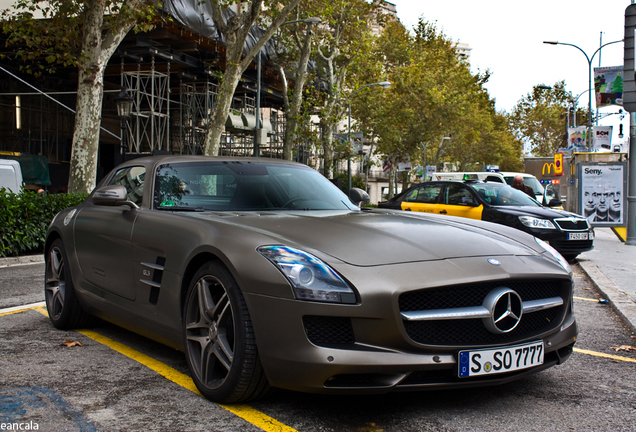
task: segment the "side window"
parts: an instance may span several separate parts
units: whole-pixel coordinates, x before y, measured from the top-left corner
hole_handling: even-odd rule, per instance
[[[237,190],[237,183],[234,175],[224,164],[179,163],[161,165],[157,170],[155,181],[154,202],[154,208],[169,208],[177,206],[181,207],[202,208],[214,210],[226,210],[229,203]]]
[[[474,200],[471,193],[467,188],[460,184],[450,184],[446,186],[445,194],[445,198],[444,203],[450,205],[469,205],[474,204]]]
[[[409,202],[417,202],[417,198],[419,189],[417,188],[409,192],[405,194],[405,195],[402,200],[402,201]]]
[[[116,172],[109,185],[121,185],[126,188],[128,199],[138,205],[141,205],[143,197],[145,174],[146,171],[144,167],[135,166],[121,169]]]
[[[437,204],[438,200],[442,187],[442,185],[424,185],[418,189],[418,193],[416,201],[420,203]]]

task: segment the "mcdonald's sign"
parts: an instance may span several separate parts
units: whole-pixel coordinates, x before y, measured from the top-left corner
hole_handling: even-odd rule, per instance
[[[542,171],[542,175],[546,176],[546,169],[548,175],[552,174],[552,170],[553,168],[556,174],[556,168],[554,163],[546,163],[548,162],[544,163]]]
[[[555,153],[554,158],[554,165],[555,169],[554,174],[557,175],[562,175],[564,174],[563,165],[563,154],[561,153]]]

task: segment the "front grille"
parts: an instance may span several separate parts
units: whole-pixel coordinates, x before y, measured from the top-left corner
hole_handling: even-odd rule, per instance
[[[520,295],[522,301],[527,301],[555,297],[562,297],[565,301],[562,306],[524,314],[516,328],[511,332],[503,334],[494,334],[485,328],[481,319],[469,319],[422,321],[403,321],[408,336],[415,342],[428,345],[448,346],[467,345],[476,346],[480,345],[501,344],[537,336],[557,328],[563,319],[570,290],[570,282],[559,280],[508,280],[428,289],[401,294],[399,301],[400,312],[468,307],[481,305],[487,294],[495,288],[504,286],[512,289]]]
[[[432,321],[404,321],[405,329],[410,338],[419,343],[429,345],[448,345],[452,346],[459,345],[503,344],[536,336],[554,329],[560,325],[565,310],[563,306],[531,313],[524,314],[516,328],[505,334],[494,334],[485,328],[481,319],[442,320]]]
[[[505,286],[517,292],[524,301],[568,295],[570,282],[559,280],[504,280],[426,289],[404,293],[399,297],[399,307],[401,312],[466,307],[481,305],[486,295],[495,288]]]
[[[303,316],[303,322],[306,334],[309,341],[318,346],[330,347],[340,345],[347,345],[355,343],[355,339],[350,318],[344,317],[314,316]]]
[[[564,252],[566,253],[570,251],[579,253],[578,252],[590,250],[593,248],[593,240],[551,240],[549,244],[562,253]]]
[[[589,225],[587,220],[582,218],[577,219],[563,218],[554,219],[554,221],[558,226],[562,230],[566,231],[571,230],[589,230]]]

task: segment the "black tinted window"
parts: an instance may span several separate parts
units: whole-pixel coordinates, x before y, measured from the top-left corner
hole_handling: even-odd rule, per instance
[[[144,167],[137,166],[133,167],[129,167],[118,170],[109,183],[109,185],[123,185],[126,189],[128,199],[138,205],[141,205],[143,196],[145,176],[146,171]]]
[[[154,204],[155,208],[202,208],[206,210],[231,211],[300,209],[315,210],[354,209],[355,207],[345,195],[319,173],[310,168],[297,165],[293,165],[252,162],[213,162],[180,163],[160,165],[156,175]]]

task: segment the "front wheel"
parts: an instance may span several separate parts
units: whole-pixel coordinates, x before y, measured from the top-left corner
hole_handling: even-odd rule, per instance
[[[63,329],[69,329],[85,327],[89,325],[93,322],[93,318],[82,308],[77,299],[74,288],[72,275],[68,263],[68,259],[62,239],[56,239],[45,253],[45,299],[48,313],[51,321],[56,328]]]
[[[240,289],[227,269],[217,262],[209,262],[200,268],[195,275],[187,293],[184,312],[184,333],[186,358],[194,383],[204,396],[213,401],[223,403],[234,403],[247,401],[263,396],[269,389],[269,384],[261,366],[250,316]]]

